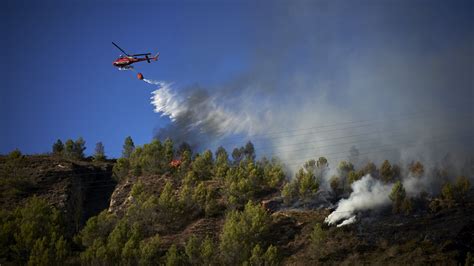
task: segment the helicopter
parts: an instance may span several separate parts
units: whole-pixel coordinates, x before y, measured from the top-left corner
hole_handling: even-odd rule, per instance
[[[130,55],[126,53],[123,49],[113,42],[111,43],[126,55],[119,55],[121,56],[114,61],[113,61],[112,65],[121,69],[125,69],[134,68],[130,65],[137,62],[146,61],[151,64],[151,60],[157,61],[157,60],[159,56],[159,52],[153,57],[149,57],[152,53],[134,54]],[[145,56],[143,57],[140,56]]]

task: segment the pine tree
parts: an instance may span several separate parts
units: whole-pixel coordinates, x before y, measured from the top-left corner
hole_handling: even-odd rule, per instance
[[[326,237],[326,232],[324,232],[320,223],[316,223],[310,235],[310,240],[312,252],[316,254],[320,254],[323,250],[321,247],[321,244],[325,241]]]
[[[175,244],[173,244],[168,250],[166,254],[166,266],[178,266],[182,265],[183,262],[180,254],[179,253]]]
[[[58,139],[53,145],[52,149],[53,155],[62,155],[62,154],[64,150],[64,145],[60,139]]]
[[[132,136],[127,136],[129,137],[126,137],[123,147],[122,156],[124,158],[130,158],[131,155],[135,148],[134,142],[133,141],[131,137]]]
[[[393,203],[393,213],[400,213],[402,210],[402,205],[405,199],[406,195],[406,193],[402,183],[399,181],[397,181],[392,188],[392,190],[389,196]]]
[[[203,242],[200,249],[200,257],[203,265],[211,265],[213,261],[214,253],[214,245],[212,239],[208,236],[207,235]]]
[[[85,145],[86,142],[85,141],[82,137],[79,137],[74,143],[74,157],[77,159],[83,159],[84,157],[84,152],[86,148]]]
[[[64,148],[64,153],[65,157],[69,158],[73,158],[74,156],[74,149],[75,145],[73,140],[72,139],[68,139],[65,143]]]
[[[95,161],[104,161],[106,158],[105,154],[105,150],[104,146],[102,142],[100,142],[96,143],[94,158]]]
[[[388,183],[392,181],[394,177],[394,172],[392,169],[392,167],[388,160],[385,160],[382,164],[380,168],[380,176],[383,182]]]
[[[200,253],[198,239],[193,235],[189,237],[186,243],[185,248],[185,253],[187,257],[188,263],[191,265],[200,265]]]

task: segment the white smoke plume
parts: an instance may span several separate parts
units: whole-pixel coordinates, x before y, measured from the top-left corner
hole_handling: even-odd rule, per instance
[[[341,199],[338,203],[337,209],[330,214],[325,220],[326,224],[333,225],[342,220],[342,222],[338,226],[346,225],[355,222],[357,212],[375,209],[390,203],[389,195],[392,187],[392,185],[384,184],[380,181],[375,179],[370,175],[366,175],[359,180],[354,182],[351,186],[353,190],[348,199]]]
[[[355,215],[354,215],[348,219],[345,220],[341,223],[336,226],[339,227],[340,227],[354,223],[357,220]]]
[[[263,25],[256,25],[256,32],[249,58],[248,67],[225,82],[208,88],[193,86],[185,88],[173,88],[172,84],[146,81],[159,87],[153,94],[152,101],[155,111],[171,119],[171,123],[157,130],[155,137],[160,138],[172,137],[176,143],[186,141],[204,148],[214,148],[220,144],[231,150],[249,140],[253,142],[258,155],[277,156],[294,172],[307,160],[326,156],[333,172],[339,161],[349,158],[352,145],[357,147],[360,155],[351,157],[356,168],[371,160],[378,166],[386,159],[403,166],[412,160],[420,160],[424,157],[435,162],[451,151],[462,151],[461,157],[472,153],[474,146],[472,139],[472,73],[473,40],[471,35],[459,35],[456,40],[441,38],[436,29],[426,32],[426,25],[419,24],[419,14],[412,14],[406,18],[413,27],[400,28],[399,18],[406,15],[407,7],[401,4],[390,10],[385,5],[374,5],[370,16],[358,5],[347,3],[350,8],[343,8],[332,2],[308,1],[262,10],[271,13]],[[445,43],[420,52],[419,43],[439,43],[435,40]],[[437,143],[434,134],[441,136],[449,135],[454,142]],[[364,25],[369,17],[372,22],[365,28],[352,28],[358,25]],[[352,34],[337,33],[345,28],[353,30]],[[458,137],[470,133],[470,139]],[[471,120],[460,119],[467,115],[471,115]],[[430,16],[422,21],[434,22]],[[426,40],[418,42],[413,35]],[[349,121],[369,121],[350,124]],[[451,28],[457,28],[454,21]],[[422,115],[406,116],[413,113]]]
[[[174,89],[172,83],[147,79],[143,80],[148,83],[159,87],[152,93],[151,102],[154,107],[154,111],[170,118],[173,123],[170,127],[166,128],[175,131],[172,136],[176,139],[190,140],[192,134],[199,134],[214,138],[216,140],[230,135],[239,134],[249,135],[255,133],[256,127],[253,125],[257,124],[250,115],[244,112],[236,113],[229,110],[222,105],[217,104],[216,98],[210,96],[204,89],[196,88],[184,92],[178,89]]]

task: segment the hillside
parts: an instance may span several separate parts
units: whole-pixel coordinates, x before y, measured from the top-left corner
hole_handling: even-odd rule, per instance
[[[26,200],[34,195],[44,199],[50,204],[65,214],[69,234],[75,234],[91,216],[95,216],[109,205],[110,196],[115,188],[116,183],[112,178],[112,172],[113,162],[90,162],[82,160],[72,160],[54,156],[43,155],[39,156],[24,156],[13,162],[5,156],[0,157],[0,173],[3,173],[3,179],[0,185],[0,205],[2,210],[7,210],[14,206],[22,205]],[[15,174],[8,175],[7,171]],[[8,169],[14,168],[14,172]]]
[[[405,213],[393,213],[391,206],[357,212],[357,222],[341,227],[327,225],[324,220],[335,208],[339,199],[346,197],[351,191],[336,193],[323,191],[318,183],[305,184],[306,172],[299,173],[296,177],[299,192],[288,199],[284,191],[296,181],[287,182],[276,160],[255,160],[252,154],[243,152],[239,164],[231,163],[222,149],[215,158],[208,152],[189,157],[183,152],[179,166],[175,167],[167,163],[174,157],[165,155],[145,156],[159,142],[155,142],[136,149],[125,165],[124,160],[99,162],[66,159],[56,156],[22,156],[15,159],[0,157],[0,168],[5,175],[1,188],[2,226],[1,243],[11,247],[22,242],[11,234],[22,228],[16,221],[31,222],[23,211],[29,206],[38,206],[42,203],[31,203],[31,198],[45,199],[47,204],[63,214],[64,238],[59,239],[53,234],[44,236],[57,246],[43,249],[49,256],[35,261],[39,264],[58,263],[96,265],[110,264],[225,265],[247,264],[258,265],[379,264],[399,265],[404,264],[463,264],[474,251],[474,190],[467,191],[462,198],[436,210],[431,210],[428,205],[437,198],[433,197],[414,201],[414,208]],[[24,242],[21,247],[26,252],[32,252],[29,259],[12,249],[4,249],[0,262],[25,263],[32,260],[38,246]],[[64,255],[58,257],[58,244],[65,242]],[[41,236],[41,229],[33,230],[34,234]],[[52,219],[52,228],[57,228],[58,224]],[[11,206],[21,206],[15,213]],[[127,167],[124,176],[117,176],[124,172],[123,165]],[[28,245],[34,245],[33,251],[28,251]],[[163,155],[166,149],[160,148]]]

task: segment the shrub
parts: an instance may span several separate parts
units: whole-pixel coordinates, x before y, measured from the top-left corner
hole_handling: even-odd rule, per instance
[[[267,232],[270,217],[262,207],[254,204],[250,200],[245,206],[244,211],[240,212],[234,210],[229,212],[226,218],[220,237],[221,239],[219,248],[221,252],[221,256],[224,264],[231,265],[240,264],[250,258],[251,254],[251,249],[260,242]]]
[[[123,158],[119,158],[115,164],[112,171],[113,173],[113,177],[116,181],[120,181],[127,177],[129,173],[130,169],[130,163],[129,159]]]
[[[389,196],[390,200],[391,199],[393,203],[392,213],[400,213],[403,209],[402,210],[402,205],[405,199],[406,195],[406,193],[402,183],[399,181],[397,181],[392,188],[392,190]]]

